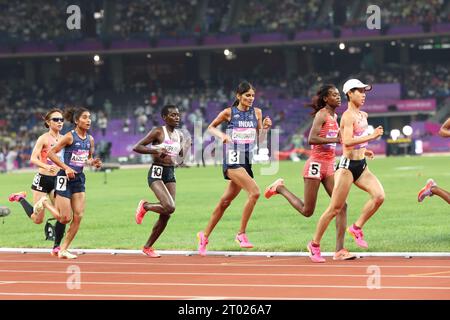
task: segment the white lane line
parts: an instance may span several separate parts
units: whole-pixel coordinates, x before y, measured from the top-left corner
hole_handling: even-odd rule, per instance
[[[225,284],[219,283],[181,283],[159,282],[88,282],[82,281],[81,286],[91,285],[98,286],[113,285],[124,286],[175,286],[198,287],[232,287],[275,288],[321,288],[344,289],[364,289],[368,290],[368,286],[342,285],[312,285],[304,284],[306,285],[286,284],[235,284],[229,283]],[[414,290],[450,290],[450,287],[445,287],[437,286],[439,287],[415,286],[381,286],[381,289],[396,289],[405,290],[409,289]],[[67,284],[67,281],[14,281],[14,284]]]
[[[268,267],[272,268],[277,267],[288,267],[292,268],[307,267],[318,269],[319,268],[366,268],[374,263],[363,264],[357,264],[358,259],[354,264],[312,264],[314,263],[306,264],[291,264],[287,265],[273,264],[270,265],[266,264],[261,265],[259,264],[242,264],[242,265],[235,263],[202,263],[200,260],[196,263],[168,263],[160,262],[162,263],[142,262],[143,263],[135,262],[107,262],[103,261],[59,260],[51,261],[53,260],[0,260],[0,263],[25,263],[34,264],[38,263],[68,265],[80,264],[93,265],[132,265],[155,266],[193,266],[197,267],[206,266],[213,266],[220,267],[218,266],[231,267]],[[441,268],[450,269],[450,259],[448,265],[385,265],[381,264],[379,268],[435,268],[439,269]]]
[[[368,273],[360,274],[326,274],[322,273],[318,274],[306,273],[228,273],[206,272],[129,272],[97,271],[81,271],[82,274],[127,275],[154,275],[161,276],[159,275],[170,276],[202,276],[206,277],[213,276],[241,276],[246,277],[250,276],[257,277],[263,276],[264,277],[341,277],[368,278]],[[0,273],[26,273],[49,274],[67,274],[67,271],[53,270],[0,270]],[[450,278],[450,276],[444,276],[423,274],[411,275],[381,275],[382,278],[432,278],[445,279]]]

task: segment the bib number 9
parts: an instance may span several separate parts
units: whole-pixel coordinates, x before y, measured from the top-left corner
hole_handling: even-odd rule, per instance
[[[66,191],[67,187],[67,177],[65,176],[58,176],[56,182],[56,190],[59,191]]]

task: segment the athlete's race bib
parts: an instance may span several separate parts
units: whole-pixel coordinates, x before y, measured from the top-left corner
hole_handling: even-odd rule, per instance
[[[56,183],[56,190],[59,191],[66,191],[67,189],[67,177],[65,176],[57,176]]]
[[[41,176],[38,172],[34,177],[32,185],[38,190],[41,191],[42,189],[42,187],[40,185]]]
[[[231,137],[233,142],[239,144],[247,144],[254,143],[256,139],[256,129],[252,128],[233,128],[232,131],[232,135]]]
[[[321,164],[317,162],[310,162],[310,164],[308,170],[308,177],[320,178]]]
[[[231,164],[232,165],[236,164],[240,164],[240,151],[234,150],[228,150],[228,159],[227,164]]]
[[[158,179],[162,179],[163,171],[163,167],[161,166],[153,165],[151,168],[151,178]]]
[[[89,150],[76,150],[78,151],[73,151],[71,156],[70,163],[71,166],[83,167],[86,162],[88,159],[89,154]]]

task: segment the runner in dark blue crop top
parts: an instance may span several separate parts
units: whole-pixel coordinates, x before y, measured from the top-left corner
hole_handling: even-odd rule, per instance
[[[60,222],[65,223],[71,222],[64,242],[58,254],[58,258],[73,259],[78,257],[67,250],[78,231],[85,207],[85,176],[82,170],[86,164],[99,168],[102,166],[101,160],[97,158],[92,158],[94,151],[94,138],[87,133],[91,125],[90,112],[85,108],[72,108],[64,111],[64,117],[69,121],[75,124],[75,128],[66,134],[49,152],[48,157],[57,165],[61,168],[57,176],[55,189],[56,193],[55,203],[60,212]],[[64,149],[63,163],[58,157],[57,153]],[[45,202],[44,206],[49,206],[49,202]]]

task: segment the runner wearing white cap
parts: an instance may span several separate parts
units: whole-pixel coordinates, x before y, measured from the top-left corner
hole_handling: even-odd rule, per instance
[[[362,213],[357,221],[351,226],[347,230],[355,240],[358,246],[365,248],[368,247],[363,235],[362,228],[369,218],[374,214],[384,201],[384,191],[381,184],[374,174],[371,173],[367,166],[365,157],[373,158],[374,153],[366,148],[369,141],[375,140],[383,134],[383,128],[379,125],[372,134],[367,134],[367,129],[368,125],[367,120],[368,114],[359,110],[365,103],[366,92],[371,90],[373,86],[362,83],[359,79],[350,79],[343,85],[343,91],[346,95],[348,100],[348,108],[343,114],[340,124],[340,129],[342,140],[343,153],[336,170],[335,175],[335,182],[329,206],[322,215],[317,225],[315,234],[313,240],[308,243],[307,247],[313,262],[325,262],[325,259],[321,256],[320,247],[320,242],[330,222],[342,209],[348,196],[351,186],[353,183],[361,189],[370,194],[371,197],[362,209]]]

